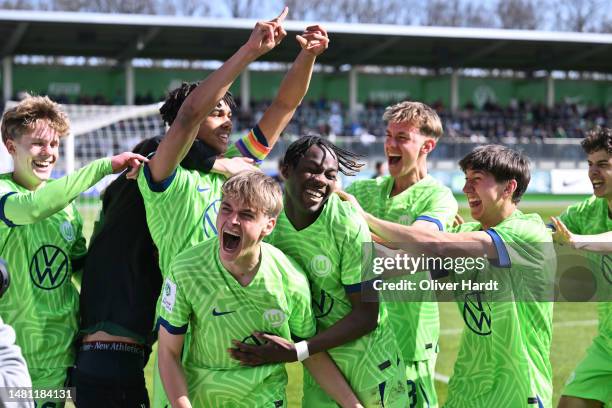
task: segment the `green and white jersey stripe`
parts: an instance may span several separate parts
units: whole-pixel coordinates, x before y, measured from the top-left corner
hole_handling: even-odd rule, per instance
[[[227,351],[232,345],[231,340],[236,339],[251,344],[260,344],[251,334],[255,331],[267,332],[289,339],[292,337],[305,338],[313,336],[316,330],[307,278],[298,266],[279,250],[268,244],[261,243],[261,263],[257,273],[250,284],[243,288],[224,267],[219,260],[219,239],[214,237],[183,252],[173,260],[170,273],[165,281],[161,296],[160,323],[171,333],[180,334],[185,333],[188,324],[192,335],[186,359],[183,363],[193,406],[270,407],[286,405],[284,394],[287,380],[284,365],[275,364],[252,367],[242,366],[230,357]]]

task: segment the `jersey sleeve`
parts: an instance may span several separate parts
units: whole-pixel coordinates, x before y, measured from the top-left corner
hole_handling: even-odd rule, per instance
[[[545,236],[547,232],[543,223],[537,223],[529,220],[521,219],[514,219],[489,229],[485,231],[491,238],[497,254],[497,260],[490,262],[495,266],[505,268],[518,267],[535,268],[543,261],[543,249],[549,246],[550,238]]]
[[[186,170],[180,166],[176,168],[174,172],[167,178],[160,182],[153,181],[148,165],[146,163],[141,170],[138,179],[138,186],[144,201],[149,205],[165,205],[174,206],[186,198],[185,191],[192,187],[195,191],[197,187],[198,181],[191,171]]]
[[[72,244],[70,256],[71,256],[72,267],[73,273],[78,272],[82,270],[87,252],[86,240],[83,234],[83,221],[81,216],[79,212],[74,207],[75,218],[76,218],[75,222],[76,226],[74,243]]]
[[[268,145],[266,137],[258,126],[255,126],[249,133],[234,143],[228,150],[224,156],[227,158],[240,157],[240,156],[244,157],[251,158],[259,165],[267,156],[270,153],[271,149]]]
[[[341,277],[341,281],[347,293],[353,293],[361,290],[361,284],[363,280],[363,273],[368,260],[364,259],[364,254],[371,254],[371,251],[364,252],[364,245],[372,245],[372,241],[368,226],[363,218],[355,211],[352,216],[345,223],[347,229],[342,246],[340,263]]]
[[[292,262],[292,272],[289,279],[288,284],[290,288],[288,297],[291,303],[291,310],[289,320],[289,326],[292,337],[294,341],[298,341],[312,337],[316,334],[316,322],[311,305],[311,295],[308,280],[304,273],[295,262]]]
[[[184,282],[176,278],[174,273],[171,272],[169,276],[165,279],[160,296],[161,296],[160,312],[158,321],[158,325],[162,326],[170,333],[176,335],[186,334],[187,329],[191,312],[191,307],[185,294]]]
[[[444,231],[453,225],[454,219],[458,209],[458,204],[451,191],[446,189],[435,190],[428,198],[424,206],[415,215],[415,221],[419,221],[419,220],[432,222],[437,226],[440,231]]]
[[[579,203],[568,207],[559,217],[559,218],[572,233],[582,235],[583,233],[581,226],[582,222],[581,211],[581,203]]]
[[[0,192],[0,220],[9,227],[31,224],[35,223],[50,216],[64,208],[80,194],[98,182],[105,176],[112,173],[111,159],[105,158],[95,161],[69,175],[47,183],[36,191],[26,192],[6,191]]]

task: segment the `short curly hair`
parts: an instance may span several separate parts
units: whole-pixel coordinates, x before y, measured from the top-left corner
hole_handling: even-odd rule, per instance
[[[45,119],[48,121],[50,127],[56,131],[60,137],[66,136],[69,132],[70,124],[67,114],[62,110],[58,104],[54,102],[46,96],[34,96],[28,95],[14,107],[6,111],[2,117],[2,122],[0,130],[2,134],[2,139],[5,144],[9,140],[15,140],[27,133],[32,131],[38,120]]]
[[[603,150],[607,151],[608,154],[612,154],[612,128],[602,127],[598,127],[587,133],[585,139],[581,143],[581,145],[586,154],[590,154],[596,151]]]

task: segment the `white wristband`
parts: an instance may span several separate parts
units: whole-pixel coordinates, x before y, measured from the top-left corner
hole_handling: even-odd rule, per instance
[[[303,361],[309,357],[309,353],[307,341],[301,341],[297,343],[295,343],[295,349],[297,354],[297,358],[299,362]]]

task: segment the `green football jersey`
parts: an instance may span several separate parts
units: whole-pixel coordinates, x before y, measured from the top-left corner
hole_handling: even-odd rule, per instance
[[[347,192],[354,195],[364,210],[377,218],[405,225],[411,225],[414,221],[421,220],[432,222],[441,230],[451,228],[459,206],[450,189],[449,189],[429,175],[396,196],[390,196],[395,181],[390,175],[373,179],[355,181],[347,188]],[[391,325],[395,334],[405,362],[418,361],[431,358],[435,355],[439,337],[439,311],[432,292],[424,291],[411,295],[410,300],[392,298],[397,292],[386,294],[385,299]],[[397,280],[406,278],[399,276]]]
[[[221,188],[226,179],[223,175],[212,173],[202,173],[196,170],[189,171],[179,166],[169,178],[159,183],[152,182],[149,169],[145,164],[138,178],[138,185],[144,202],[147,222],[151,235],[159,253],[159,264],[163,277],[167,275],[171,261],[180,252],[207,239],[217,235],[216,220],[221,200]],[[260,161],[266,155],[257,151],[270,151],[267,147],[263,146],[253,134],[259,131],[255,128],[247,135],[230,147],[224,156],[228,158],[240,156],[250,157]]]
[[[113,171],[109,159],[100,159],[74,173],[57,180],[49,180],[44,186],[33,192],[14,182],[10,173],[0,175],[0,255],[7,263],[10,271],[11,285],[0,302],[0,316],[16,330],[18,343],[30,368],[43,370],[67,367],[74,365],[74,353],[73,346],[78,327],[78,317],[79,295],[71,279],[75,265],[81,262],[86,253],[86,242],[82,234],[82,220],[74,204],[69,204],[76,196]],[[34,386],[38,379],[33,377]]]
[[[609,214],[609,211],[606,199],[593,196],[582,202],[571,206],[560,216],[561,221],[565,224],[570,231],[579,235],[595,235],[612,231],[612,219]],[[610,290],[612,290],[612,254],[603,254],[588,253],[588,256],[592,263],[593,269],[596,273],[597,285],[598,288],[603,288],[608,291],[601,296],[606,299],[609,299]],[[594,340],[602,346],[612,355],[612,302],[603,301],[598,304],[599,327],[598,334]]]
[[[299,231],[295,230],[284,211],[280,214],[274,230],[266,240],[297,261],[305,271],[310,282],[312,295],[312,304],[317,322],[317,331],[324,331],[351,312],[352,308],[348,295],[361,290],[363,261],[363,245],[371,243],[371,237],[366,223],[353,206],[340,200],[337,195],[332,194],[318,218],[313,224]],[[381,307],[378,327],[367,335],[328,351],[354,390],[362,390],[377,385],[389,376],[384,369],[393,369],[400,354],[395,338],[390,328],[385,309]],[[314,381],[306,372],[305,381]]]
[[[504,294],[503,301],[492,301],[498,295],[492,291],[479,290],[457,293],[459,310],[465,324],[453,373],[449,383],[447,408],[484,406],[515,407],[532,405],[548,407],[552,406],[552,371],[549,357],[552,333],[553,303],[535,300],[522,301],[517,289],[516,301],[508,301]],[[512,278],[513,285],[501,290],[518,288],[516,281],[527,278],[548,285],[553,284],[556,267],[556,258],[551,244],[552,237],[538,214],[524,214],[516,209],[510,216],[496,226],[486,231],[490,235],[498,254],[498,260],[487,265],[487,272],[505,282]],[[453,232],[479,231],[483,228],[478,222],[461,224]],[[462,275],[453,274],[455,278],[473,279],[480,271],[467,271]]]
[[[219,258],[219,239],[215,237],[184,251],[172,262],[170,274],[165,280],[161,295],[160,322],[171,334],[184,334],[189,324],[192,335],[186,359],[183,364],[193,407],[229,406],[234,407],[277,407],[286,406],[285,388],[287,381],[284,364],[272,364],[255,367],[246,367],[230,357],[227,350],[235,339],[251,344],[260,344],[252,335],[253,331],[268,332],[290,340],[291,336],[305,338],[313,336],[316,330],[307,278],[297,265],[279,250],[268,244],[261,243],[261,263],[256,275],[248,286],[244,287],[224,268]]]

